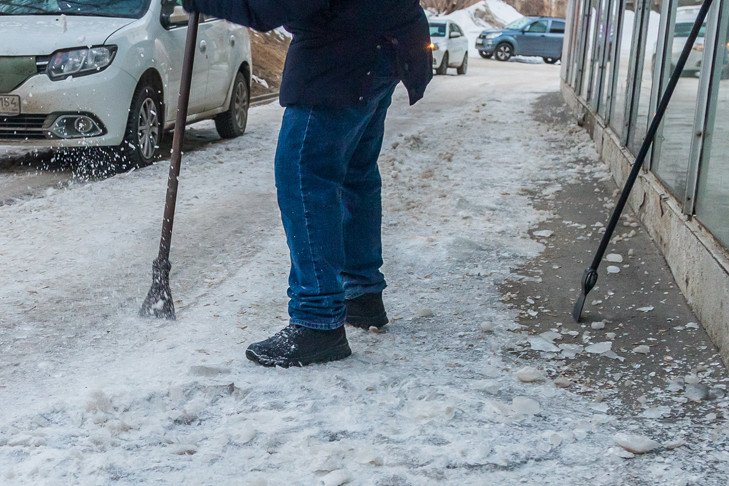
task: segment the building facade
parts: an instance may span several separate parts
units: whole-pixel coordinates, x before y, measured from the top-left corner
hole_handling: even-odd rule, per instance
[[[729,359],[729,2],[714,0],[707,20],[702,27],[630,199],[631,205],[663,252],[682,291],[721,351],[726,363]],[[603,160],[609,165],[618,184],[623,184],[644,138],[649,123],[698,13],[699,5],[692,0],[570,0],[567,11],[567,29],[562,61],[562,94],[593,136]]]

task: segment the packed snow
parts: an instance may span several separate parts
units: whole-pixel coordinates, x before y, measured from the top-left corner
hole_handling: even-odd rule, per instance
[[[178,321],[139,319],[137,313],[151,282],[151,264],[156,255],[168,170],[163,163],[100,181],[80,182],[0,207],[0,266],[5,274],[0,292],[0,483],[11,485],[101,484],[330,485],[512,484],[573,485],[661,484],[678,486],[726,484],[729,462],[722,400],[710,423],[662,420],[665,408],[614,416],[606,403],[598,403],[570,389],[571,380],[543,372],[549,356],[597,353],[589,359],[609,359],[610,342],[564,344],[559,329],[529,338],[528,342],[544,356],[526,364],[510,351],[525,344],[525,330],[497,286],[506,279],[522,279],[517,270],[539,256],[545,237],[530,238],[529,231],[551,214],[535,208],[534,193],[558,195],[562,183],[607,177],[586,134],[579,130],[549,129],[529,116],[537,96],[560,89],[555,66],[484,61],[473,65],[467,76],[437,76],[423,101],[410,109],[402,86],[396,91],[380,161],[384,196],[385,300],[392,323],[380,334],[347,328],[354,356],[336,363],[288,369],[258,367],[244,358],[245,347],[286,325],[287,250],[276,206],[272,162],[282,109],[274,104],[251,109],[247,135],[237,140],[217,141],[211,123],[198,124],[187,132],[212,141],[184,154],[173,240],[171,281]],[[704,392],[684,378],[675,388],[687,401]],[[554,138],[570,148],[555,153]]]

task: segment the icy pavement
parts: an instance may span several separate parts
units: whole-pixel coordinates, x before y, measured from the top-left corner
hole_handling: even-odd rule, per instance
[[[0,209],[0,267],[5,272],[0,294],[0,484],[165,484],[224,485],[339,484],[726,485],[729,472],[725,398],[713,399],[714,421],[687,416],[677,421],[613,408],[549,372],[555,364],[548,352],[519,353],[533,332],[523,321],[526,310],[512,305],[501,291],[506,282],[539,279],[523,270],[535,265],[549,245],[547,233],[531,234],[556,214],[538,198],[560,198],[562,186],[579,178],[593,182],[607,177],[586,134],[563,124],[548,130],[531,116],[539,96],[557,91],[559,66],[474,61],[467,76],[436,77],[425,100],[409,110],[403,90],[396,92],[381,160],[384,188],[385,299],[392,322],[382,334],[347,329],[354,356],[338,363],[287,370],[257,367],[243,358],[244,347],[286,325],[287,251],[275,203],[271,163],[282,110],[273,104],[251,110],[249,132],[239,140],[218,142],[184,156],[172,254],[172,287],[178,321],[146,321],[135,316],[151,281],[151,262],[156,254],[167,173],[164,163],[90,184],[80,184]],[[202,124],[191,131],[208,134],[210,127]]]

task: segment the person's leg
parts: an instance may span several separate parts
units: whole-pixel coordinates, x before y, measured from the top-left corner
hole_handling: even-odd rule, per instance
[[[261,364],[286,366],[341,359],[351,354],[343,327],[345,316],[344,291],[340,275],[344,262],[342,194],[347,165],[375,109],[367,105],[362,107],[333,109],[290,107],[285,111],[276,154],[275,171],[278,200],[290,252],[291,264],[288,293],[290,322],[289,326],[267,340],[252,344],[245,353],[248,358]]]
[[[342,194],[343,220],[344,262],[342,277],[346,299],[353,299],[367,293],[379,293],[387,286],[384,277],[380,270],[382,263],[381,223],[382,217],[381,192],[381,179],[377,163],[383,140],[385,116],[390,103],[391,89],[381,99],[350,160],[344,181]]]

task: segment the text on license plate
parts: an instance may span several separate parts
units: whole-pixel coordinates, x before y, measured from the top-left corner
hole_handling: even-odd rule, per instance
[[[19,115],[20,113],[20,97],[16,95],[0,95],[0,115],[10,116]]]

